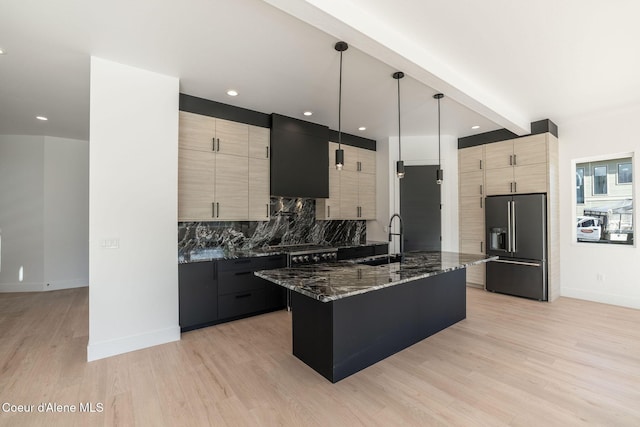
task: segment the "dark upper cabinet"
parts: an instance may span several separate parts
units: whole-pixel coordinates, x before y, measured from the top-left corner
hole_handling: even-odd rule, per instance
[[[270,181],[271,195],[288,197],[329,198],[329,179],[328,174],[329,160],[327,155],[330,133],[328,127],[272,113],[271,141],[271,177]]]

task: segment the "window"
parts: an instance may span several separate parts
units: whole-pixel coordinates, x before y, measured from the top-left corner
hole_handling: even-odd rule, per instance
[[[632,167],[631,163],[619,163],[618,166],[618,184],[628,184],[632,183]]]
[[[607,194],[607,166],[594,166],[593,181],[593,190],[594,194]]]
[[[576,199],[578,204],[583,204],[584,202],[584,173],[585,169],[583,168],[576,168]]]
[[[576,240],[580,242],[602,244],[619,244],[634,245],[633,180],[633,157],[629,156],[620,158],[599,158],[575,163],[576,194],[575,213],[576,222],[574,222]]]

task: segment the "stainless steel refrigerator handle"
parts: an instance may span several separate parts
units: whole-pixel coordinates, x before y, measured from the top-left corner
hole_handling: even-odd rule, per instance
[[[507,205],[507,211],[508,219],[507,223],[508,227],[507,234],[507,252],[511,252],[511,232],[512,234],[511,228],[512,224],[511,217],[511,206],[510,201]]]
[[[516,241],[517,228],[516,221],[516,210],[515,201],[510,201],[512,207],[511,210],[512,214],[511,214],[513,226],[512,224],[512,250],[513,252],[517,252]]]
[[[536,267],[540,267],[542,265],[539,263],[524,262],[518,261],[514,261],[498,259],[498,260],[491,261],[494,262],[503,263],[519,265]]]

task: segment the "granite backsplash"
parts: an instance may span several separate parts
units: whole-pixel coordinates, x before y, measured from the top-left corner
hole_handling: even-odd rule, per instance
[[[315,220],[315,199],[296,199],[272,197],[270,201],[271,220],[267,221],[209,222],[179,222],[178,227],[178,248],[179,254],[187,253],[195,249],[210,248],[222,248],[230,250],[251,250],[264,248],[269,246],[307,243],[337,246],[362,244],[366,242],[366,222],[362,220]]]

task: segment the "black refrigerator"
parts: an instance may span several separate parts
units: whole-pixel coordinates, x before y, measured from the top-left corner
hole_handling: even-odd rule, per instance
[[[547,239],[546,194],[526,194],[509,196],[490,196],[486,198],[485,215],[487,251],[488,255],[499,256],[498,260],[487,263],[486,270],[486,290],[544,301],[547,301]]]

